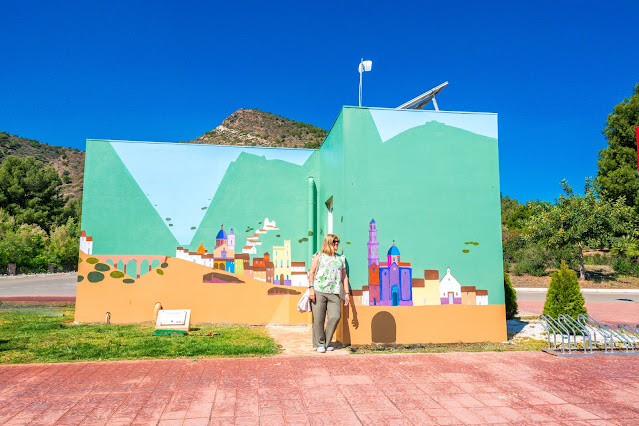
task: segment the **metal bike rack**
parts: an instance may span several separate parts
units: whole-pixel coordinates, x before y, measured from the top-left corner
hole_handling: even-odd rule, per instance
[[[621,324],[617,326],[618,330],[618,331],[626,336],[631,340],[632,340],[635,345],[635,347],[639,346],[639,325],[635,328],[633,328],[625,324]]]
[[[579,315],[576,319],[569,315],[563,314],[556,318],[546,315],[540,315],[540,323],[546,332],[548,345],[543,351],[558,356],[589,356],[612,355],[639,355],[639,324],[636,329],[624,324],[618,325],[616,329],[600,323],[588,315]]]

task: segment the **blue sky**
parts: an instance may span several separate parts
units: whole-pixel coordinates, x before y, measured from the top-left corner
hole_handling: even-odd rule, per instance
[[[0,50],[4,64],[0,67],[0,130],[52,144],[83,149],[87,138],[164,141],[190,140],[211,129],[238,108],[257,108],[329,129],[342,105],[357,105],[358,81],[357,65],[361,57],[373,60],[373,70],[364,76],[364,106],[394,107],[444,81],[451,82],[437,98],[441,110],[495,112],[499,114],[500,170],[502,194],[521,199],[555,199],[561,191],[560,180],[565,177],[576,189],[582,189],[585,176],[595,176],[597,152],[607,145],[601,132],[612,107],[630,95],[639,78],[638,2],[417,2],[413,3],[271,2],[115,2],[1,2]]]

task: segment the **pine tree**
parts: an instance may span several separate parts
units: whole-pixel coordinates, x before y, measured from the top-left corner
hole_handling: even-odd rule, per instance
[[[575,318],[579,315],[588,313],[584,305],[585,301],[580,288],[576,272],[568,268],[564,260],[562,261],[560,270],[553,272],[552,277],[547,294],[543,312],[542,314],[557,318],[559,314],[569,315]]]
[[[630,99],[626,99],[614,107],[613,111],[607,118],[606,127],[603,131],[609,146],[599,152],[597,181],[600,187],[600,196],[604,200],[613,202],[623,196],[627,205],[632,206],[639,210],[639,179],[637,173],[637,161],[636,128],[639,124],[639,82],[634,86],[634,92]]]
[[[516,291],[513,287],[508,273],[504,273],[504,285],[505,297],[506,315],[506,319],[509,320],[514,319],[518,312],[517,296]]]

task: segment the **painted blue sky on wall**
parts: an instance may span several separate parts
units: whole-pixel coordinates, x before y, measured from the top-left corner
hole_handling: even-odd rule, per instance
[[[392,109],[370,108],[369,110],[383,142],[385,142],[405,131],[425,124],[431,121],[436,121],[446,125],[466,130],[481,135],[497,139],[498,135],[497,120],[497,114],[491,113],[478,113],[421,110],[398,110]]]
[[[109,142],[162,219],[180,244],[186,245],[190,243],[210,204],[231,162],[235,161],[242,152],[264,157],[268,160],[280,160],[299,165],[303,165],[314,151],[306,149],[283,149],[231,146],[115,141]],[[155,149],[148,149],[148,144],[153,144]]]

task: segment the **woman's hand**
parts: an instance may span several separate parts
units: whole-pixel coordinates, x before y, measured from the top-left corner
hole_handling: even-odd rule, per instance
[[[349,305],[350,301],[350,295],[349,293],[345,293],[344,298],[344,305],[347,306]]]
[[[314,303],[315,301],[315,291],[313,287],[312,287],[310,288],[309,289],[309,300]]]

